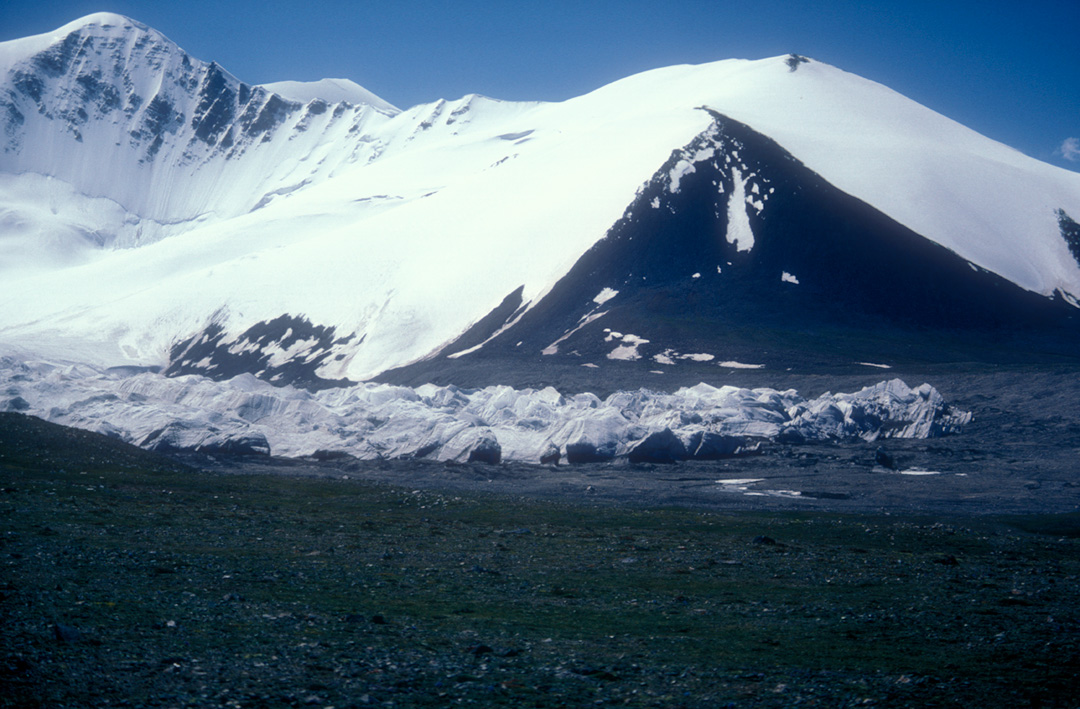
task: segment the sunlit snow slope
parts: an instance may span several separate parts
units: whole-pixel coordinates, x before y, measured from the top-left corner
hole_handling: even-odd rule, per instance
[[[814,61],[793,64],[784,58],[665,68],[641,74],[559,104],[503,102],[474,95],[399,110],[354,83],[341,80],[248,86],[217,65],[194,59],[157,32],[122,16],[97,13],[46,34],[0,45],[0,346],[105,365],[184,363],[183,370],[225,376],[221,358],[271,381],[309,381],[289,374],[289,365],[301,362],[320,380],[360,380],[438,353],[503,304],[492,330],[505,331],[539,306],[589,250],[606,237],[647,188],[674,195],[713,168],[724,238],[741,253],[760,251],[754,229],[770,216],[769,190],[737,143],[709,140],[720,116],[753,128],[827,183],[972,265],[1036,294],[1073,303],[1080,295],[1080,176],[1030,159],[872,82]],[[596,318],[619,284],[596,282]],[[775,273],[778,285],[798,283],[799,273]],[[475,352],[491,334],[484,331],[466,344]]]

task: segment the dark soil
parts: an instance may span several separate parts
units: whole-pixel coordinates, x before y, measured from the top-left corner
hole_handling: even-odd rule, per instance
[[[877,514],[768,508],[727,510],[618,504],[616,498],[529,496],[439,487],[433,466],[424,488],[392,486],[371,478],[406,477],[408,465],[207,462],[211,470],[196,470],[96,437],[14,415],[0,416],[0,689],[0,706],[81,707],[137,706],[322,707],[405,706],[524,706],[777,707],[800,706],[1075,707],[1080,693],[1080,519],[1074,514],[975,515],[890,508]],[[525,475],[511,466],[441,466],[450,478],[484,480]],[[597,468],[577,476],[671,474],[676,468]],[[250,475],[249,468],[293,473]]]

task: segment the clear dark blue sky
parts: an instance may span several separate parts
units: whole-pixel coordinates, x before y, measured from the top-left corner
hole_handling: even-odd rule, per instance
[[[1076,170],[1080,161],[1080,0],[1015,0],[858,2],[854,0],[780,1],[772,0],[556,0],[509,2],[490,0],[182,0],[0,0],[0,41],[45,32],[93,11],[118,12],[156,28],[199,59],[214,60],[248,83],[342,77],[353,80],[400,107],[473,93],[514,100],[563,100],[634,73],[667,65],[800,53],[885,84],[919,102],[1034,157]]]

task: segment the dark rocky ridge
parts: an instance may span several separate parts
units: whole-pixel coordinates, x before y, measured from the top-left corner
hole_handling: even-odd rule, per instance
[[[242,154],[255,142],[262,141],[294,116],[300,116],[295,130],[304,131],[309,116],[327,112],[327,103],[315,101],[307,106],[237,80],[215,62],[207,64],[196,60],[155,31],[135,21],[125,20],[123,26],[89,26],[70,32],[65,38],[11,71],[12,90],[0,93],[0,119],[3,124],[4,152],[17,153],[24,149],[21,136],[28,112],[63,121],[62,127],[81,141],[80,129],[90,120],[112,120],[127,126],[126,132],[132,146],[142,151],[142,162],[151,161],[187,125],[192,129],[180,159],[188,161],[202,160],[216,149],[232,157]],[[140,96],[134,89],[130,72],[147,70],[161,74],[163,87],[153,96]],[[58,87],[52,96],[47,90],[47,83]],[[178,67],[169,65],[178,58]]]
[[[1063,210],[1058,209],[1057,215],[1062,236],[1068,245],[1070,251],[1077,263],[1080,264],[1080,225],[1075,221]]]
[[[243,373],[250,373],[278,386],[293,385],[314,390],[352,384],[346,380],[328,380],[317,375],[319,368],[333,358],[340,359],[347,356],[338,350],[353,341],[353,336],[337,337],[334,328],[314,325],[305,318],[283,315],[273,320],[253,325],[238,337],[229,339],[220,325],[212,324],[196,335],[174,345],[170,353],[170,365],[163,371],[167,375],[200,374],[216,380],[225,380]],[[297,346],[302,345],[289,359],[274,356]]]

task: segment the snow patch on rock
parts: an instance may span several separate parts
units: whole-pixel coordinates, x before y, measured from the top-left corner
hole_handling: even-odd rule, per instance
[[[739,361],[730,360],[717,363],[721,367],[732,369],[759,369],[764,368],[765,365],[761,364],[752,364],[739,362]]]
[[[623,343],[607,354],[607,358],[612,360],[635,361],[641,358],[638,348],[641,345],[649,343],[649,340],[632,334],[624,334],[609,330],[604,342],[610,342],[619,340]]]
[[[605,287],[600,293],[593,298],[593,302],[599,305],[602,305],[618,295],[619,291],[608,287]]]
[[[728,243],[734,244],[739,252],[750,251],[754,245],[754,236],[747,211],[747,200],[745,192],[745,183],[738,168],[731,167],[734,187],[728,200],[727,221],[728,221],[726,237]]]

